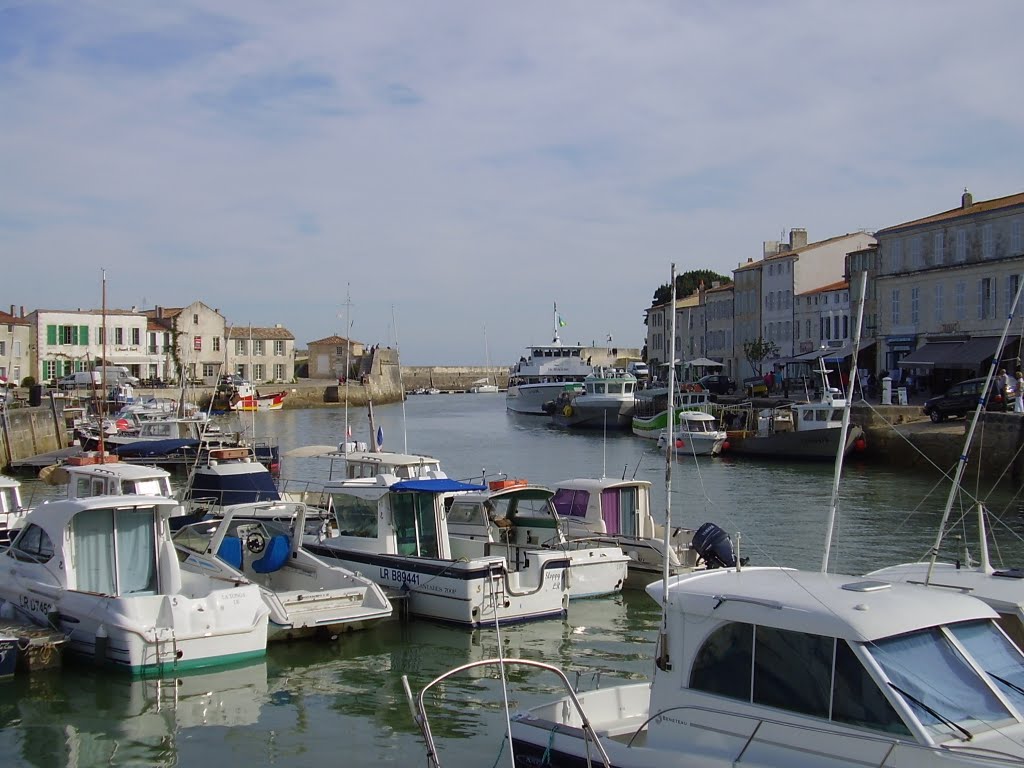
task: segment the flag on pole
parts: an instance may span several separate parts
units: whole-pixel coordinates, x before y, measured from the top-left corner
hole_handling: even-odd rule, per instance
[[[558,326],[561,327],[565,327],[566,323],[560,314],[558,316]]]
[[[346,438],[350,440],[352,437],[352,429],[351,424],[347,426],[346,434]]]
[[[382,447],[384,438],[383,433],[382,427],[378,426],[375,437],[378,450]]]

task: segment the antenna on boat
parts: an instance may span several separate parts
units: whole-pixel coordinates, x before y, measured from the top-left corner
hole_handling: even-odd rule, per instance
[[[674,440],[674,411],[676,312],[676,265],[672,262],[671,269],[670,331],[669,342],[669,377],[668,381],[666,458],[665,475],[666,501],[664,531],[662,574],[662,621],[658,641],[657,668],[664,671],[672,669],[668,646],[668,583],[670,570],[671,522],[671,486]]]
[[[1001,334],[975,409],[974,415],[967,430],[963,449],[960,454],[952,483],[938,531],[935,543],[930,553],[929,564],[924,584],[930,585],[934,567],[944,535],[944,531],[967,463],[969,449],[982,411],[984,407],[997,366],[1001,361],[1000,356],[1024,286],[1024,280],[1020,280],[1013,301],[1009,308],[1009,313]],[[983,518],[979,514],[979,523],[983,522]]]
[[[395,351],[398,358],[398,365],[402,414],[403,446],[403,452],[408,454],[407,434],[406,411],[405,404],[406,398],[400,358],[400,347],[398,337],[398,332],[397,321],[395,317],[394,305],[392,305],[392,323],[394,328],[395,342]]]
[[[851,367],[842,415],[840,434],[833,478],[833,483],[827,522],[825,544],[821,568],[822,572],[827,572],[834,526],[838,503],[838,496],[842,466],[846,451],[854,387],[857,377],[857,361],[860,343],[866,292],[866,284],[867,270],[861,273],[859,292],[860,299],[854,329]],[[824,392],[828,392],[828,377],[822,372]],[[825,371],[824,356],[820,360],[820,370]],[[832,397],[823,397],[827,402],[832,403]]]

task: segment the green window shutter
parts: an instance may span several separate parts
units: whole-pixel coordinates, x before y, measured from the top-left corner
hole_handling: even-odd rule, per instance
[[[78,345],[78,326],[71,326],[71,341],[72,345]]]
[[[82,325],[79,329],[79,339],[78,343],[81,345],[88,345],[89,341],[88,340],[89,334],[87,325]]]
[[[57,327],[54,325],[47,325],[47,344],[52,346],[57,344]]]

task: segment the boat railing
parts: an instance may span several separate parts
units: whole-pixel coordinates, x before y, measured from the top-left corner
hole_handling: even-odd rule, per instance
[[[1024,761],[1018,756],[995,750],[959,745],[952,747],[922,744],[889,736],[849,732],[837,732],[835,727],[817,726],[802,722],[795,723],[749,714],[696,705],[683,705],[666,708],[648,716],[625,742],[628,748],[641,736],[651,722],[674,713],[688,713],[685,720],[687,727],[710,732],[717,742],[723,737],[732,737],[743,741],[736,754],[729,759],[732,764],[742,764],[746,752],[754,745],[764,745],[770,748],[786,744],[801,745],[793,748],[803,756],[816,753],[806,735],[813,734],[849,742],[848,755],[857,755],[857,761],[865,766],[874,765],[880,767],[895,764],[894,759],[900,752],[911,751],[917,754],[928,753],[934,755],[965,754],[976,760],[991,761],[993,765],[1024,765]],[[750,729],[730,729],[729,720],[749,723]],[[825,760],[835,760],[835,752],[820,751],[819,755]],[[793,731],[804,736],[784,737],[779,735],[779,731]],[[862,750],[867,747],[874,747],[877,760]],[[696,719],[695,715],[708,715],[707,723]]]
[[[564,687],[570,700],[581,721],[585,738],[593,743],[602,765],[610,768],[611,762],[597,734],[591,725],[571,683],[563,671],[552,665],[537,661],[513,658],[503,659],[486,659],[468,663],[452,669],[433,680],[420,690],[418,696],[414,696],[407,675],[402,675],[402,681],[408,703],[414,720],[420,729],[427,751],[427,764],[436,768],[440,768],[441,764],[426,710],[426,696],[431,689],[449,678],[470,670],[486,666],[497,667],[504,685],[505,677],[505,667],[510,666],[520,666],[531,667],[553,673]]]

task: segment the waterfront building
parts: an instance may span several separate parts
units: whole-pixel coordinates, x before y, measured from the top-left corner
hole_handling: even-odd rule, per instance
[[[844,279],[797,295],[794,305],[794,333],[797,354],[802,354],[823,349],[839,349],[848,343],[852,335],[851,324],[851,306],[849,285]]]
[[[1024,271],[1024,193],[975,203],[971,194],[965,190],[959,207],[882,229],[875,234],[878,240],[877,298],[879,363],[895,381],[912,376],[911,386],[942,392],[952,383],[985,373]],[[1002,358],[1017,357],[1022,330],[1019,326],[1012,330]],[[1011,360],[1007,367],[1018,365],[1018,360]]]
[[[280,324],[270,327],[258,327],[246,326],[230,328],[228,332],[229,342],[227,358],[227,370],[255,383],[273,382],[278,383],[293,381],[294,376],[294,335]]]
[[[705,307],[706,329],[705,356],[723,364],[722,374],[733,376],[736,369],[736,363],[733,356],[733,313],[735,288],[731,282],[721,286],[716,280],[705,293]]]
[[[0,311],[0,379],[0,383],[11,383],[20,382],[23,376],[29,375],[32,371],[29,353],[32,335],[30,322],[25,316],[23,306],[19,315],[15,315],[15,306],[11,305],[9,313]]]
[[[674,341],[669,338],[671,325],[670,302],[650,307],[647,311],[647,349],[648,363],[654,377],[663,380],[667,379],[666,363],[674,359],[678,364],[690,359],[704,356],[705,329],[704,294],[703,288],[699,288],[689,296],[682,298],[677,298],[675,306],[676,318],[676,336]]]
[[[166,381],[180,381],[181,377],[188,381],[213,385],[226,368],[226,356],[224,345],[226,321],[219,311],[198,300],[184,307],[172,308],[158,306],[146,313],[151,322],[150,339],[154,349],[163,359],[163,364],[153,378],[160,378]]]
[[[737,384],[742,379],[755,374],[745,356],[743,350],[746,343],[755,342],[762,337],[761,324],[762,267],[763,260],[755,261],[749,257],[747,262],[738,266],[733,272],[734,284],[734,348],[732,354],[735,365]]]
[[[362,342],[346,339],[338,335],[333,335],[308,343],[309,360],[308,367],[308,378],[313,379],[331,379],[338,380],[346,374],[346,364],[353,365],[358,362],[364,353],[366,347]],[[353,375],[350,370],[347,375]]]

